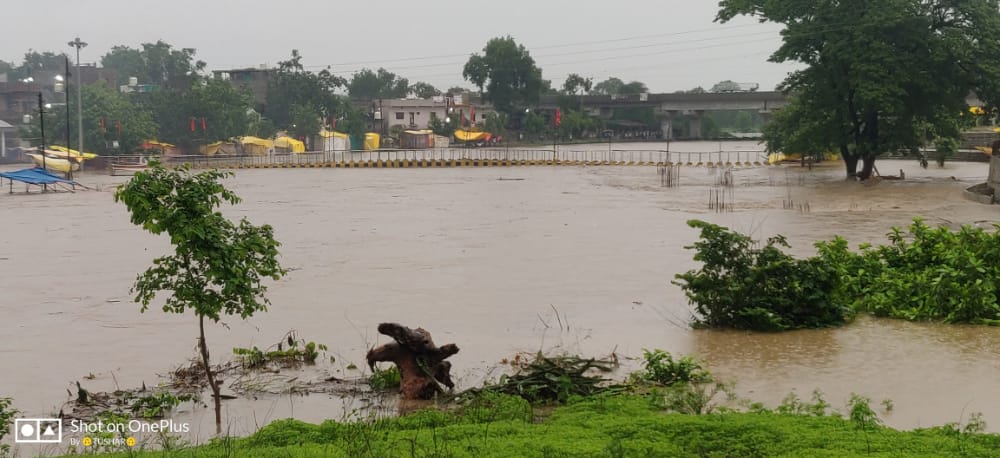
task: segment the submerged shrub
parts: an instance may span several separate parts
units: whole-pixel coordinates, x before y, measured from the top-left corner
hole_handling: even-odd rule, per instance
[[[693,219],[688,225],[701,231],[699,241],[686,248],[695,250],[694,259],[703,263],[702,268],[677,275],[674,283],[680,286],[697,311],[696,325],[708,327],[770,331],[835,326],[846,322],[850,314],[850,309],[833,301],[832,295],[839,287],[838,271],[822,258],[796,259],[780,250],[789,246],[783,236],[769,238],[763,248],[749,237],[717,225]]]
[[[890,244],[877,247],[862,246],[859,253],[851,253],[842,239],[817,244],[819,256],[835,267],[843,280],[835,296],[844,303],[875,315],[917,321],[939,320],[950,323],[977,323],[1000,324],[1000,304],[998,300],[1000,282],[1000,266],[995,261],[1000,255],[1000,231],[991,233],[979,228],[964,226],[956,232],[946,227],[932,228],[916,218],[907,233],[896,227],[888,234]]]
[[[684,356],[676,361],[670,353],[658,349],[651,352],[644,349],[643,352],[645,361],[643,371],[633,374],[633,378],[666,386],[682,383],[701,383],[713,381],[710,373],[702,367],[700,363],[691,356]]]

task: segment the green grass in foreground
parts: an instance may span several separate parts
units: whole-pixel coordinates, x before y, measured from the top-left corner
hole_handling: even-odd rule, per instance
[[[732,413],[701,415],[666,414],[643,396],[594,397],[555,409],[543,422],[532,422],[532,409],[520,398],[489,396],[455,413],[424,411],[409,416],[364,423],[340,423],[329,421],[316,425],[294,420],[275,421],[248,438],[220,440],[204,446],[173,451],[120,453],[112,456],[168,457],[411,457],[587,457],[747,457],[958,456],[979,457],[1000,456],[1000,435],[967,434],[950,427],[903,432],[881,427],[860,431],[850,419],[769,413]]]

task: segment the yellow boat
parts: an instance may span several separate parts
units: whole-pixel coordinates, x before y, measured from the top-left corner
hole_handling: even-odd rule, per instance
[[[787,154],[783,153],[772,153],[768,155],[768,163],[772,165],[784,162],[799,162],[803,159],[802,154],[796,153],[791,153]],[[831,152],[823,154],[823,161],[836,161],[841,159],[840,153]]]
[[[66,157],[67,155],[71,157],[85,160],[97,158],[99,156],[94,153],[88,153],[84,152],[82,154],[75,150],[60,146],[50,146],[50,154],[55,154],[54,152],[66,153],[60,157]]]
[[[65,173],[69,172],[71,166],[73,171],[79,171],[80,165],[76,160],[72,161],[63,158],[53,157],[47,152],[44,158],[44,168],[49,171]],[[27,155],[32,158],[32,160],[37,167],[43,167],[43,158],[42,154],[36,153],[28,153]]]

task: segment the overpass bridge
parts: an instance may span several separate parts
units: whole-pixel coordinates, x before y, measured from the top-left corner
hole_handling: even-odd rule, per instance
[[[668,93],[654,94],[650,93],[617,95],[584,95],[575,97],[563,95],[542,95],[537,108],[544,110],[556,110],[561,100],[571,97],[578,100],[583,110],[589,114],[607,119],[611,117],[615,109],[630,108],[653,108],[659,119],[664,139],[673,139],[672,120],[678,117],[686,117],[689,121],[689,137],[695,139],[701,138],[701,117],[707,111],[756,111],[766,118],[775,110],[782,108],[788,104],[788,95],[775,91],[754,91],[750,92],[706,93]],[[982,103],[975,94],[971,94],[965,99],[969,106],[982,106]]]

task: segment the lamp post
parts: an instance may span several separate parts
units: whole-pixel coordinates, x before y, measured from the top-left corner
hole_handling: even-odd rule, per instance
[[[87,42],[82,42],[78,36],[74,41],[69,42],[68,45],[76,48],[77,60],[77,66],[76,70],[77,76],[77,92],[78,128],[78,148],[77,150],[82,156],[84,151],[83,138],[82,111],[82,88],[80,66],[80,51],[82,48],[87,46]]]
[[[71,135],[69,103],[69,93],[68,88],[70,75],[69,66],[70,65],[68,55],[65,59],[65,75],[63,76],[56,75],[56,81],[57,93],[60,85],[65,98],[65,103],[64,107],[66,114],[66,126],[65,133],[66,147],[69,151],[71,148]],[[67,161],[69,165],[67,172],[67,180],[73,180],[72,157],[67,150]],[[81,162],[82,164],[82,152],[80,152]]]
[[[45,136],[45,132],[44,117],[45,111],[43,103],[43,97],[42,93],[38,93],[38,107],[40,124],[41,138],[41,142],[40,151],[42,158],[42,169],[46,171]]]

